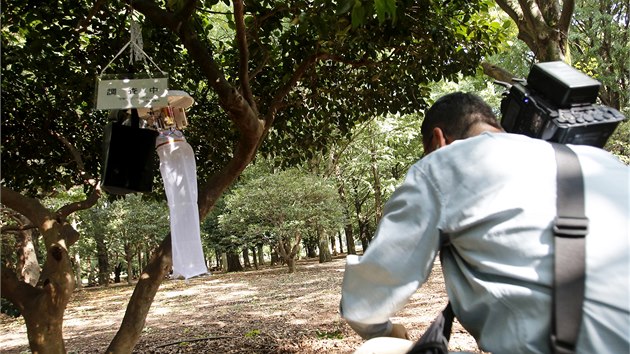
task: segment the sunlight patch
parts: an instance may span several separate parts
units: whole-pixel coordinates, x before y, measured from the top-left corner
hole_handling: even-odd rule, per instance
[[[255,291],[248,290],[244,290],[242,291],[233,291],[229,293],[227,293],[221,296],[217,296],[216,299],[218,301],[233,301],[235,297],[242,297],[246,298],[250,296],[254,296],[259,292]]]
[[[294,325],[304,325],[308,323],[308,320],[304,319],[295,319],[288,322]]]
[[[166,315],[172,312],[172,310],[166,307],[157,307],[152,310],[151,311],[152,314],[157,315],[162,315],[160,316]]]

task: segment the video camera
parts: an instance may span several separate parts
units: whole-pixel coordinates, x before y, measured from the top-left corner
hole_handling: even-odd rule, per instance
[[[619,111],[611,107],[595,104],[601,83],[561,61],[536,63],[531,70],[526,81],[520,80],[508,86],[509,90],[505,92],[501,104],[502,119],[501,124],[507,132],[523,134],[532,137],[559,143],[585,145],[603,147],[620,122],[626,119]]]

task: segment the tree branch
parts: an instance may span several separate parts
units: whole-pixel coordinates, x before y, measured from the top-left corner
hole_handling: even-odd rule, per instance
[[[101,193],[100,192],[100,187],[92,191],[86,198],[85,200],[80,201],[71,203],[63,206],[56,211],[56,213],[61,219],[65,219],[69,215],[77,211],[82,210],[88,209],[95,205],[98,201],[100,197]]]
[[[518,38],[522,40],[527,44],[530,49],[536,48],[536,39],[531,37],[529,33],[528,27],[530,27],[523,9],[519,3],[519,1],[511,0],[496,0],[497,5],[513,20],[519,29]]]
[[[27,197],[4,186],[0,188],[1,194],[1,202],[9,208],[23,215],[33,223],[39,227],[46,222],[54,220],[53,214],[47,209],[36,199]]]
[[[96,188],[99,190],[101,189],[97,187],[97,183],[95,178],[87,173],[85,167],[81,154],[77,148],[65,137],[59,133],[51,130],[50,133],[52,135],[60,141],[67,148],[71,155],[73,160],[77,164],[78,173],[83,177],[83,182]]]
[[[497,5],[518,25],[519,21],[523,21],[523,14],[520,6],[513,1],[509,0],[496,0]]]
[[[515,76],[511,73],[504,69],[488,62],[485,61],[481,63],[484,74],[496,80],[512,84]]]
[[[522,10],[523,18],[525,22],[529,23],[531,28],[535,28],[542,24],[546,24],[543,14],[535,0],[519,0],[520,5]]]
[[[9,233],[14,233],[35,229],[38,227],[32,224],[28,224],[26,225],[10,225],[2,226],[0,229],[0,234]]]
[[[168,274],[172,266],[172,256],[171,236],[169,233],[163,240],[151,259],[139,280],[129,301],[123,320],[119,329],[106,351],[106,353],[131,353],[144,327],[146,320],[146,316],[162,281]]]
[[[260,123],[258,120],[257,114],[242,96],[228,83],[223,74],[207,49],[199,39],[197,34],[187,22],[179,22],[176,18],[166,11],[158,7],[154,1],[148,0],[136,0],[131,4],[135,9],[139,11],[156,24],[168,28],[179,36],[194,62],[198,65],[208,80],[208,83],[219,97],[219,104],[226,111],[241,133],[246,135],[257,134],[260,128]]]
[[[558,25],[558,28],[565,36],[568,35],[569,28],[571,24],[572,17],[575,9],[575,0],[564,0],[562,3],[562,9],[561,14]]]
[[[250,85],[248,64],[249,60],[249,52],[246,32],[244,18],[244,7],[243,0],[235,0],[233,5],[234,9],[234,18],[236,26],[236,41],[239,52],[239,78],[242,95],[256,113],[257,111]]]
[[[185,0],[185,3],[183,7],[177,13],[175,17],[180,21],[178,22],[183,22],[188,21],[191,16],[195,13],[196,9],[196,5],[197,1],[195,0]]]
[[[284,99],[297,84],[304,75],[306,71],[312,67],[318,60],[330,56],[325,53],[315,53],[304,60],[293,73],[291,77],[278,91],[271,101],[270,107],[265,116],[265,133],[269,130],[273,123],[276,114],[282,104]]]

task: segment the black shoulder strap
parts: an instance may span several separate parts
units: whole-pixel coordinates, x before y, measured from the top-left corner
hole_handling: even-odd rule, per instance
[[[446,307],[436,318],[422,336],[406,354],[448,354],[448,343],[450,339],[452,324],[455,316],[452,310],[451,303],[449,302]]]
[[[557,215],[553,226],[555,249],[552,328],[551,333],[551,344],[554,354],[565,354],[574,353],[581,324],[585,284],[585,237],[588,232],[588,220],[585,215],[584,206],[584,186],[580,164],[576,154],[565,145],[553,143],[557,165]]]

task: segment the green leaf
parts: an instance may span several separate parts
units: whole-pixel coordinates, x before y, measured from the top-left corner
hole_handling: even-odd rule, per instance
[[[365,23],[365,19],[366,11],[362,4],[358,1],[356,1],[354,6],[352,10],[352,26],[353,28],[357,28],[361,26]]]
[[[352,7],[355,2],[355,0],[341,0],[337,5],[336,11],[336,15],[342,15],[348,13],[352,8]]]
[[[250,338],[259,336],[261,334],[260,330],[256,329],[255,329],[246,333],[245,336],[246,337]]]
[[[382,23],[390,16],[392,20],[392,23],[396,21],[396,0],[375,0],[374,3],[375,10],[377,14],[380,23]]]

